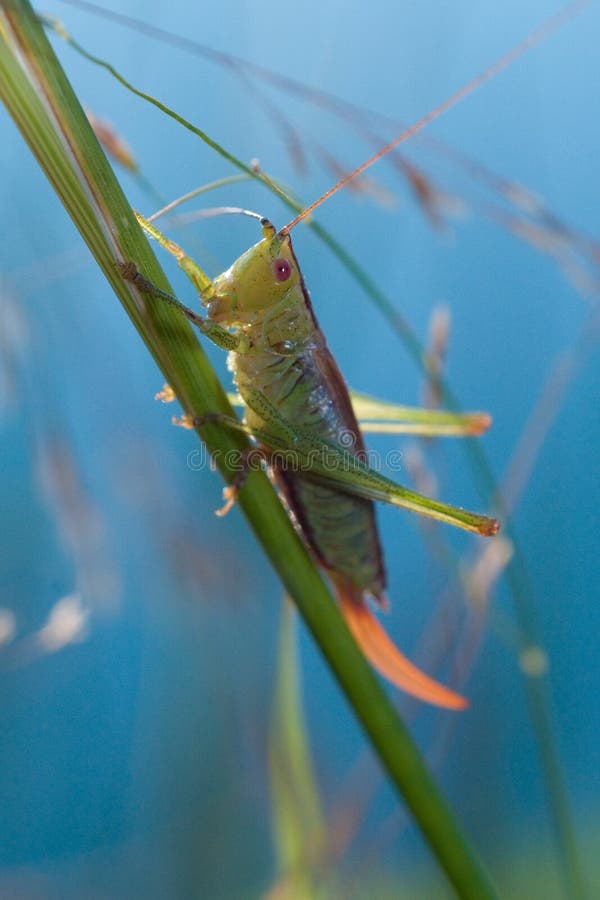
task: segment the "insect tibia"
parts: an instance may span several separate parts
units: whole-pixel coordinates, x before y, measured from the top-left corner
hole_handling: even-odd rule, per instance
[[[163,300],[178,308],[185,309],[179,301],[172,295],[153,284],[140,273],[134,261],[117,261],[117,265],[124,280],[131,282],[143,293],[150,295]]]
[[[179,266],[185,273],[201,296],[203,300],[210,300],[214,294],[213,282],[184,250],[177,244],[169,239],[142,215],[136,212],[136,217],[142,229],[176,259]]]
[[[142,276],[134,262],[118,262],[117,264],[124,278],[135,284],[139,291],[167,303],[184,316],[214,343],[222,349],[229,351],[236,351],[242,353],[247,352],[248,346],[248,340],[245,335],[234,335],[217,324],[206,319],[191,310],[179,301],[176,297],[161,289]]]
[[[117,265],[124,280],[134,283],[140,292],[156,297],[169,303],[174,306],[183,308],[179,301],[173,296],[155,285],[142,275],[133,261],[117,261]]]

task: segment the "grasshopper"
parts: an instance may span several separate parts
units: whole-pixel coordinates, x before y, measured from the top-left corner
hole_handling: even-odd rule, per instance
[[[174,305],[216,345],[229,351],[229,366],[246,409],[244,422],[215,415],[224,426],[245,431],[259,443],[273,478],[303,538],[334,585],[340,607],[355,639],[370,662],[397,687],[424,701],[452,709],[463,709],[467,704],[465,699],[424,674],[398,651],[368,607],[368,598],[386,607],[386,580],[373,503],[378,499],[483,535],[492,535],[498,530],[498,521],[434,501],[402,487],[365,465],[365,447],[346,384],[320,330],[288,233],[293,223],[278,232],[268,219],[260,218],[263,239],[236,260],[229,269],[212,281],[180,247],[168,239],[145,218],[137,216],[144,230],[175,257],[198,291],[207,314],[205,319],[149,283],[131,262],[121,265],[122,274],[142,291]],[[243,484],[246,470],[225,493],[230,501]]]
[[[387,606],[385,573],[373,502],[383,501],[485,536],[496,534],[499,521],[430,499],[398,485],[365,464],[365,448],[348,389],[319,326],[291,243],[290,231],[350,181],[522,55],[574,10],[569,7],[377,152],[278,231],[269,220],[247,210],[227,209],[222,212],[241,212],[260,220],[262,239],[213,280],[180,247],[162,234],[148,219],[138,216],[141,227],[175,258],[198,292],[207,316],[197,314],[146,280],[132,260],[119,263],[123,277],[135,283],[141,292],[172,304],[209,339],[229,353],[229,367],[245,407],[244,422],[220,415],[212,417],[226,427],[244,431],[258,443],[272,477],[298,529],[314,557],[332,582],[342,613],[358,645],[374,667],[398,688],[425,702],[455,710],[466,708],[467,700],[416,668],[396,647],[369,608],[370,599],[381,607]],[[246,478],[246,470],[224,491],[230,506]],[[195,420],[195,428],[205,424],[205,420]]]

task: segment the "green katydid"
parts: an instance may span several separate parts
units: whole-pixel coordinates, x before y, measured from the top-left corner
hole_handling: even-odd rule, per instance
[[[345,619],[366,656],[379,671],[400,688],[426,701],[457,710],[467,705],[463,698],[429,678],[399,653],[367,606],[367,596],[385,606],[385,577],[372,500],[391,503],[485,536],[497,532],[498,521],[426,498],[395,483],[367,466],[363,459],[365,449],[348,390],[318,326],[286,228],[277,233],[271,222],[261,218],[263,239],[239,258],[227,271],[212,281],[178,246],[159,232],[149,221],[139,216],[141,226],[174,256],[195,285],[208,312],[204,319],[146,281],[131,262],[122,265],[122,274],[144,291],[176,305],[211,341],[230,352],[229,365],[246,410],[244,424],[235,419],[218,419],[227,427],[244,430],[259,442],[278,486],[307,544],[334,584]]]
[[[207,316],[197,314],[147,281],[131,260],[120,264],[123,275],[142,291],[172,304],[218,346],[229,351],[229,365],[245,408],[245,422],[217,415],[213,417],[227,427],[241,430],[254,438],[269,463],[272,476],[309,548],[332,582],[348,626],[368,660],[392,683],[421,700],[446,708],[463,709],[468,703],[463,697],[424,674],[400,653],[369,609],[368,599],[385,606],[385,575],[374,513],[374,499],[389,503],[488,537],[498,532],[498,521],[432,500],[400,486],[367,466],[364,460],[365,449],[348,390],[319,327],[291,244],[290,231],[326,200],[403,141],[432,121],[539,41],[560,20],[558,16],[344,178],[278,232],[268,220],[245,210],[221,210],[244,213],[260,220],[263,238],[212,281],[179,246],[165,237],[150,221],[138,215],[142,228],[172,254],[198,291]],[[413,423],[431,427],[432,419],[422,412]],[[240,477],[226,495],[231,500],[244,483]],[[205,421],[196,420],[193,425],[199,428]]]

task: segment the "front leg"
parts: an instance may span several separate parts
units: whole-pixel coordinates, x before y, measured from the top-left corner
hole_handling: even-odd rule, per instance
[[[243,353],[249,349],[249,342],[247,336],[233,334],[221,326],[209,320],[194,312],[179,301],[176,297],[161,289],[143,277],[134,262],[119,262],[118,266],[124,279],[133,283],[143,293],[168,303],[176,309],[198,328],[203,334],[221,349]]]

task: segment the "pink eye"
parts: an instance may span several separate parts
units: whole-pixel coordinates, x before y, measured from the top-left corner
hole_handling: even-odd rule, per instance
[[[280,282],[284,282],[288,280],[291,274],[292,269],[288,260],[282,258],[277,260],[273,264],[273,270],[276,280]]]

